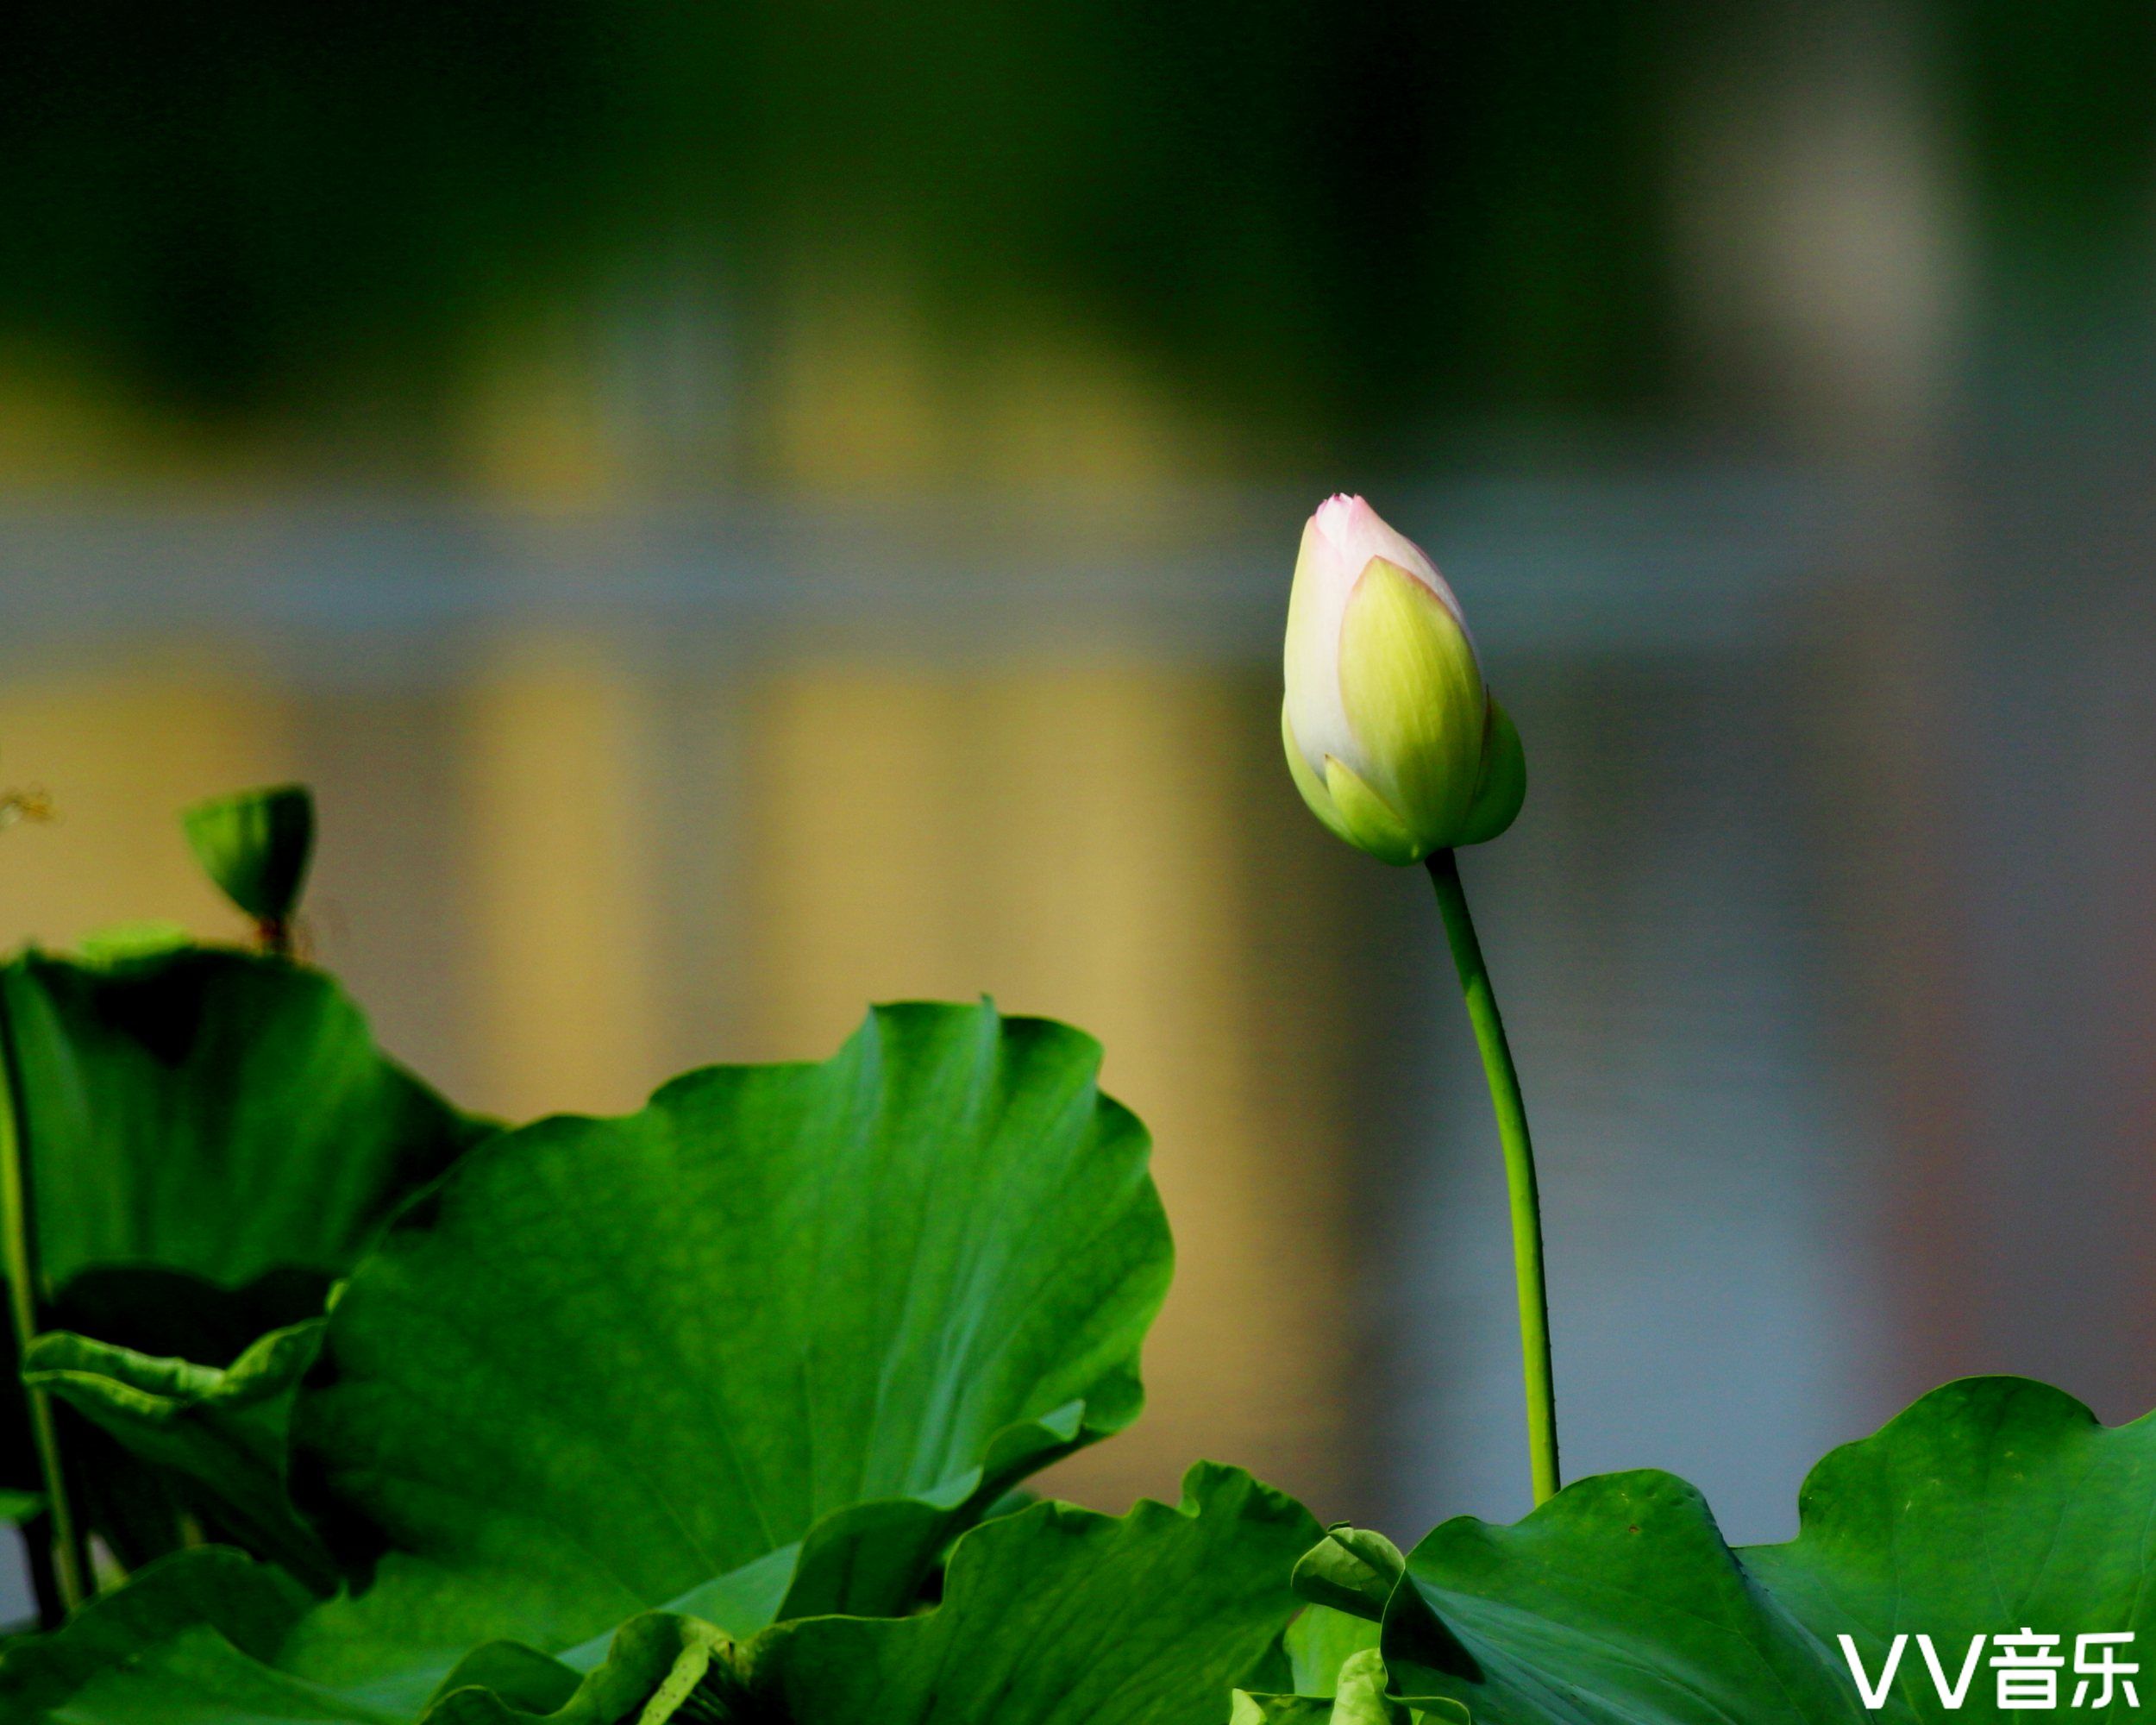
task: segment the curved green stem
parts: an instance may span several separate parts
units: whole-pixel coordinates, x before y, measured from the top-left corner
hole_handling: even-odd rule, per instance
[[[1559,1490],[1558,1453],[1539,1192],[1524,1099],[1453,853],[1449,848],[1432,854],[1427,862],[1492,1098],[1506,1168],[1522,1347],[1528,1443],[1534,1501],[1539,1505]]]
[[[0,997],[0,1238],[19,1368],[27,1359],[30,1344],[38,1333],[38,1271],[29,1168],[18,1108],[15,1047],[3,995]],[[53,1536],[53,1571],[63,1612],[71,1613],[88,1597],[89,1570],[69,1498],[53,1408],[47,1391],[25,1386],[25,1396],[46,1490]]]

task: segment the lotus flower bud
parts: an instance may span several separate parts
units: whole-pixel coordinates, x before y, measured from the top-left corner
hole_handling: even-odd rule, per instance
[[[1522,806],[1526,786],[1524,756],[1517,731],[1485,684],[1475,645],[1455,596],[1422,550],[1389,527],[1361,498],[1336,495],[1321,505],[1305,528],[1291,594],[1285,649],[1284,743],[1294,782],[1313,812],[1337,836],[1388,863],[1411,864],[1438,850],[1493,839],[1508,827]]]

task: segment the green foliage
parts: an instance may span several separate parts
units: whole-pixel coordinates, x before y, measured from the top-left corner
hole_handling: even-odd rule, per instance
[[[1955,1674],[1972,1636],[2156,1630],[2156,1418],[2109,1430],[2059,1391],[2009,1378],[1952,1383],[1814,1470],[1793,1543],[1732,1552],[1692,1488],[1656,1471],[1583,1479],[1513,1527],[1448,1521],[1405,1556],[1380,1534],[1332,1527],[1240,1471],[1200,1463],[1178,1508],[1142,1502],[1123,1518],[1021,1497],[1018,1481],[1138,1414],[1139,1345],[1167,1289],[1171,1251],[1139,1124],[1098,1090],[1099,1047],[1069,1027],[964,1005],[880,1007],[832,1060],[691,1072],[630,1115],[490,1129],[460,1115],[379,1054],[333,983],[289,962],[129,941],[90,965],[28,954],[0,969],[0,1046],[29,1189],[41,1320],[18,1362],[28,1397],[63,1411],[66,1465],[4,1482],[0,1515],[28,1521],[73,1497],[130,1573],[48,1633],[0,1644],[0,1719],[15,1725],[1843,1725],[1865,1716],[1839,1638],[1877,1682],[1903,1647],[1882,1717],[1940,1717],[1908,1636],[1926,1634]],[[1961,1717],[1999,1716],[1974,1665]]]
[[[1846,1725],[1868,1715],[1839,1638],[1850,1636],[1871,1683],[1881,1680],[1897,1636],[1930,1636],[1950,1687],[1959,1678],[1971,1639],[2034,1628],[2063,1636],[2068,1670],[2059,1705],[2068,1706],[2076,1635],[2156,1629],[2156,1605],[2147,1587],[2156,1553],[2156,1415],[2109,1429],[2064,1393],[2023,1379],[1981,1377],[1935,1390],[1873,1436],[1828,1455],[1805,1484],[1799,1538],[1785,1545],[1730,1550],[1695,1490],[1670,1475],[1648,1471],[1585,1478],[1511,1527],[1463,1518],[1442,1525],[1411,1552],[1382,1616],[1382,1647],[1388,1706],[1484,1725]],[[1935,1684],[1912,1638],[1878,1717],[1938,1717]],[[1248,1719],[1363,1719],[1346,1705],[1326,1711],[1313,1697],[1253,1696],[1244,1707]],[[1970,1721],[2000,1718],[1993,1671],[1978,1663],[1959,1713]]]
[[[290,1634],[298,1599],[269,1571],[236,1569],[226,1553],[188,1553],[83,1615],[72,1628],[0,1668],[0,1699],[64,1713],[72,1725],[216,1720],[222,1725],[277,1725],[318,1720],[486,1725],[677,1718],[713,1725],[849,1725],[871,1717],[882,1725],[1074,1725],[1110,1716],[1120,1725],[1215,1725],[1234,1678],[1249,1668],[1294,1608],[1288,1569],[1318,1529],[1305,1509],[1239,1471],[1202,1465],[1191,1471],[1181,1509],[1143,1502],[1122,1519],[1049,1502],[979,1527],[956,1546],[941,1603],[921,1615],[808,1615],[743,1640],[681,1612],[642,1613],[624,1624],[587,1671],[500,1642],[474,1650],[415,1709],[380,1703],[355,1685],[332,1687],[296,1678],[272,1664],[274,1643]],[[123,1626],[115,1608],[139,1594]]]
[[[1169,1245],[1138,1122],[1097,1091],[1098,1045],[1062,1026],[963,1006],[880,1008],[833,1061],[692,1073],[623,1120],[552,1119],[492,1138],[402,1214],[350,1273],[326,1323],[268,1336],[222,1372],[62,1334],[39,1339],[29,1375],[172,1479],[216,1501],[267,1506],[254,1548],[284,1565],[235,1568],[232,1553],[183,1552],[0,1667],[0,1696],[66,1696],[68,1718],[412,1718],[437,1690],[485,1689],[493,1707],[597,1706],[665,1647],[674,1659],[704,1632],[617,1631],[649,1614],[743,1638],[779,1620],[898,1618],[924,1596],[945,1553],[1028,1472],[1126,1423],[1138,1409],[1138,1346],[1168,1285]],[[1302,1510],[1236,1474],[1193,1478],[1206,1513],[1143,1512],[1122,1524],[1042,1505],[990,1523],[1006,1566],[1069,1534],[1129,1587],[1169,1578],[1207,1654],[1180,1659],[1156,1637],[1145,1669],[1165,1697],[1217,1694],[1279,1634],[1292,1608],[1287,1572],[1317,1531]],[[120,1603],[146,1587],[154,1600],[123,1671],[99,1660]],[[1011,1590],[987,1578],[970,1605],[937,1620],[975,1634]],[[1247,1548],[1264,1561],[1226,1564],[1216,1586],[1192,1590],[1187,1572]],[[333,1598],[311,1599],[331,1551],[346,1584]]]
[[[35,1222],[38,1305],[42,1323],[114,1351],[95,1364],[130,1391],[186,1396],[185,1372],[227,1365],[267,1332],[320,1315],[324,1295],[391,1211],[492,1128],[458,1113],[377,1049],[359,1012],[329,976],[282,960],[158,939],[108,943],[93,963],[27,951],[0,967],[0,1036]],[[92,1418],[66,1431],[84,1518],[131,1565],[174,1548],[189,1535],[183,1511],[211,1533],[290,1559],[317,1581],[324,1574],[281,1496],[222,1488],[183,1469],[173,1477],[144,1476],[144,1446],[117,1428],[113,1397],[98,1394],[78,1370],[89,1361],[48,1353],[39,1364],[67,1369],[60,1397]],[[41,1489],[22,1398],[10,1388],[0,1403],[0,1487]],[[18,1365],[12,1333],[0,1342],[10,1386]],[[184,1418],[199,1449],[205,1410]]]
[[[449,1659],[476,1640],[511,1635],[555,1652],[602,1634],[625,1616],[799,1548],[813,1559],[837,1540],[849,1559],[759,1570],[816,1609],[904,1609],[940,1546],[1018,1477],[1129,1421],[1138,1410],[1137,1347],[1168,1285],[1169,1245],[1136,1120],[1095,1090],[1098,1045],[1064,1027],[970,1007],[883,1007],[830,1063],[711,1069],[674,1082],[629,1119],[544,1120],[485,1145],[394,1228],[347,1286],[294,1425],[302,1486],[369,1590],[327,1611],[294,1656],[337,1677],[387,1661],[423,1622]],[[722,1627],[755,1629],[776,1598]]]

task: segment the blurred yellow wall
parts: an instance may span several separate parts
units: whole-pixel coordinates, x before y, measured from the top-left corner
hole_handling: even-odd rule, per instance
[[[197,798],[243,785],[288,778],[294,766],[288,699],[239,663],[213,664],[176,649],[119,663],[34,669],[0,680],[0,787],[34,786],[50,794],[55,812],[53,823],[10,832],[0,858],[0,892],[7,908],[7,936],[64,945],[97,926],[122,921],[171,919],[221,936],[237,936],[243,924],[195,866],[180,835],[175,812]]]

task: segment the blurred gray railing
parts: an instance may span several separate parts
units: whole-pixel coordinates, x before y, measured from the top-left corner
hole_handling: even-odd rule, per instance
[[[1275,650],[1297,531],[1313,497],[1215,492],[1106,511],[1075,503],[727,504],[562,512],[351,497],[279,501],[259,506],[98,499],[0,505],[0,586],[5,593],[4,655],[52,637],[235,635],[348,668],[356,648],[436,643],[500,621],[625,631],[716,629],[828,647],[887,645],[939,651],[1115,649],[1180,657],[1268,658]],[[1428,544],[1486,637],[1535,648],[1709,645],[1744,636],[1833,562],[1838,488],[1821,478],[1759,470],[1687,468],[1520,480],[1465,480],[1382,499],[1388,516]]]

